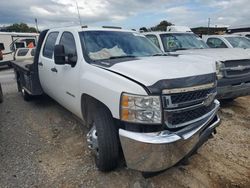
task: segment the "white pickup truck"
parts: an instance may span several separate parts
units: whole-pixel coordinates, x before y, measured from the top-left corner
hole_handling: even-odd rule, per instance
[[[33,62],[26,61],[22,62],[14,61],[12,62],[16,75],[18,87],[27,101],[33,95],[41,95],[45,93],[54,99],[67,109],[86,122],[89,131],[86,136],[87,142],[95,155],[96,163],[99,170],[106,171],[114,169],[121,158],[119,152],[121,147],[128,167],[144,172],[155,172],[171,167],[181,160],[188,157],[202,145],[215,131],[220,122],[217,112],[219,108],[219,102],[215,100],[216,90],[216,69],[211,60],[203,59],[195,55],[165,55],[144,36],[134,31],[108,27],[98,28],[85,27],[70,27],[45,30],[40,35]]]
[[[243,48],[245,49],[250,50],[250,39],[242,36],[236,35],[203,35],[202,38],[207,45],[211,48]],[[250,51],[248,51],[249,53],[250,55]]]
[[[236,48],[232,49],[213,49],[208,47],[203,40],[190,31],[186,32],[182,31],[169,31],[165,32],[150,32],[142,33],[163,51],[167,53],[174,54],[187,54],[193,55],[195,54],[204,56],[208,58],[212,58],[217,66],[218,87],[217,88],[218,93],[217,98],[222,99],[232,100],[238,97],[248,95],[250,94],[250,54],[248,50]]]

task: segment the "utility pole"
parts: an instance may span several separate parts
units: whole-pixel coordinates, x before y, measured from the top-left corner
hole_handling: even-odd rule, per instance
[[[37,18],[35,18],[35,21],[37,33],[39,33],[38,27]]]
[[[212,19],[208,18],[208,24],[207,31],[207,35],[209,35],[210,26],[210,22],[211,20]]]
[[[76,6],[78,14],[78,15],[80,26],[82,26],[82,24],[80,14],[78,5],[77,0],[74,2],[76,2]]]

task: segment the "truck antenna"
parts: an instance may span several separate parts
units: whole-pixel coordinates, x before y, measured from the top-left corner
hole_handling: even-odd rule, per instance
[[[35,18],[35,21],[37,33],[39,33],[38,24],[37,18]]]
[[[80,26],[82,26],[81,17],[80,16],[79,7],[77,1],[78,0],[75,0],[76,4],[76,8],[77,8],[78,15]]]

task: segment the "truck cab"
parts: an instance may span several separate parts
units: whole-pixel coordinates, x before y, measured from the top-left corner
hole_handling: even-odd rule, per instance
[[[220,122],[217,112],[219,108],[219,102],[215,99],[216,93],[216,68],[214,62],[209,59],[202,59],[196,55],[165,55],[143,35],[134,31],[111,27],[93,28],[85,26],[83,27],[73,27],[57,28],[43,31],[40,35],[33,62],[28,61],[24,62],[12,61],[16,75],[18,87],[25,99],[35,95],[47,94],[67,109],[84,121],[89,130],[86,136],[89,147],[94,153],[96,164],[99,170],[108,171],[116,168],[121,157],[119,152],[121,147],[128,167],[143,172],[156,172],[169,168],[194,153],[215,131]]]
[[[241,96],[245,96],[250,94],[250,54],[248,50],[236,48],[234,49],[221,48],[215,49],[209,48],[207,45],[200,37],[189,31],[169,31],[165,32],[150,32],[142,33],[158,47],[163,51],[167,53],[181,55],[179,54],[194,55],[199,55],[203,56],[202,58],[210,58],[214,60],[214,63],[217,68],[218,88],[217,86],[218,91],[217,98],[222,99],[232,100],[236,98]]]

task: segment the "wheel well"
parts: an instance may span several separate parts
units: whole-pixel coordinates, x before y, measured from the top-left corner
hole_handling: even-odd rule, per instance
[[[100,107],[104,107],[105,108],[112,114],[108,107],[103,103],[97,99],[87,94],[82,94],[81,99],[81,106],[82,116],[83,118],[86,122],[88,126],[92,124],[93,116],[94,111],[98,108]]]

